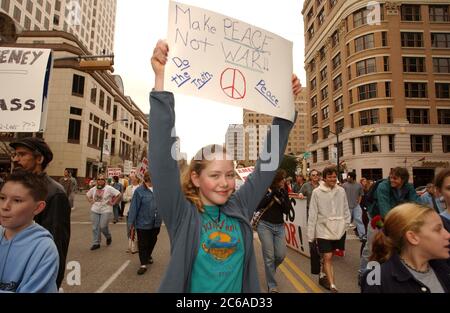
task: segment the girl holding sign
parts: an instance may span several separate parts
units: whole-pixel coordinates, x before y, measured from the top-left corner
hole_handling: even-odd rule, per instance
[[[272,160],[266,161],[258,160],[254,171],[240,189],[235,194],[234,163],[222,146],[215,145],[204,147],[195,156],[181,181],[177,162],[171,155],[171,150],[176,140],[171,135],[175,122],[174,103],[174,94],[164,91],[164,72],[169,50],[167,43],[159,41],[154,50],[151,62],[155,75],[155,87],[151,94],[149,163],[154,186],[154,195],[170,237],[171,245],[171,258],[159,291],[178,293],[191,292],[242,293],[260,292],[256,260],[253,247],[253,232],[249,222],[256,208],[272,181],[278,166],[282,159],[293,123],[284,119],[274,118],[273,124],[279,128],[279,141],[272,143],[270,134],[267,140],[269,150],[272,145],[278,145],[279,155],[271,155],[277,162],[274,170],[261,170]],[[301,87],[298,78],[293,75],[292,86],[294,94],[299,93]]]

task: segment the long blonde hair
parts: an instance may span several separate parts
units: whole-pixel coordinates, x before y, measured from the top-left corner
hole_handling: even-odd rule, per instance
[[[371,260],[383,263],[389,259],[394,252],[400,254],[404,247],[406,242],[405,235],[408,231],[418,232],[425,222],[425,218],[430,214],[435,212],[432,208],[414,203],[405,203],[393,208],[387,215],[384,222],[383,230],[376,234],[373,242]]]
[[[181,183],[182,189],[187,199],[195,205],[199,212],[204,212],[203,203],[200,197],[200,193],[199,188],[194,185],[191,178],[191,175],[194,171],[199,177],[201,173],[207,166],[212,160],[217,159],[219,155],[227,156],[227,153],[225,147],[218,145],[208,145],[199,150],[195,155],[191,161],[189,165],[184,171],[181,176]]]

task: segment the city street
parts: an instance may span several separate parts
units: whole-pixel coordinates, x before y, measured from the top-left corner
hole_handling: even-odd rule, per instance
[[[136,272],[139,267],[139,255],[126,253],[127,245],[125,221],[110,225],[113,240],[111,246],[106,246],[105,239],[102,237],[101,249],[90,251],[92,236],[89,205],[83,193],[78,193],[75,198],[75,206],[71,218],[72,223],[71,238],[67,260],[71,268],[66,270],[66,278],[62,287],[65,293],[153,293],[157,291],[170,255],[170,246],[167,233],[163,225],[153,255],[154,263],[144,275],[138,276]],[[277,273],[277,280],[279,284],[279,291],[283,293],[316,293],[329,292],[318,285],[318,276],[310,274],[309,259],[298,253],[288,248],[287,256]],[[336,282],[340,292],[355,293],[360,292],[357,283],[357,271],[359,263],[359,242],[354,235],[348,234],[346,245],[347,249],[345,257],[334,257]],[[259,240],[255,235],[255,248],[262,291],[266,291],[265,282],[264,267]],[[72,266],[78,262],[80,270],[80,284],[73,284],[75,275],[79,272]]]

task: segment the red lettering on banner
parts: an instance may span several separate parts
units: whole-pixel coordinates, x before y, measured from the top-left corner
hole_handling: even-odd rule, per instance
[[[285,228],[285,235],[286,243],[296,248],[298,248],[298,244],[296,238],[296,229],[294,224],[288,223],[290,224],[286,223],[284,224]]]

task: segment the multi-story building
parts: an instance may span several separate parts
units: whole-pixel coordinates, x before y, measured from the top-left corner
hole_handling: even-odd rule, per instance
[[[234,161],[240,161],[245,160],[244,149],[245,149],[244,144],[245,139],[244,132],[244,126],[241,124],[230,124],[227,130],[225,137],[225,146],[228,153],[232,156]]]
[[[245,139],[244,144],[245,148],[244,153],[246,163],[250,164],[254,164],[258,157],[260,152],[263,147],[264,141],[268,130],[268,126],[271,125],[273,117],[267,115],[245,110],[244,109],[243,124],[243,128],[245,131]],[[289,138],[285,153],[288,154],[298,156],[306,150],[306,130],[310,127],[308,126],[309,120],[306,115],[307,95],[307,88],[302,88],[301,92],[294,98],[295,109],[298,113],[297,119],[291,132]]]
[[[39,0],[35,1],[29,0],[0,0],[0,10],[12,17],[25,31],[63,31],[73,34],[84,47],[88,50],[90,54],[112,54],[114,45],[115,20],[116,10],[116,0]]]
[[[315,0],[306,0],[302,12],[304,18],[305,40],[305,60],[308,89],[308,114],[312,129],[309,133],[309,150],[312,154],[309,167],[322,168],[329,164],[336,164],[332,151],[337,150],[346,171],[355,170],[358,176],[376,179],[387,177],[391,168],[401,166],[408,168],[415,186],[422,185],[432,180],[436,171],[449,165],[450,134],[450,5],[448,1],[429,1],[411,0],[407,1]]]
[[[98,173],[100,167],[122,167],[125,160],[130,160],[135,167],[147,153],[148,133],[148,123],[145,115],[129,97],[125,96],[122,80],[119,75],[112,75],[106,70],[94,71],[81,67],[76,58],[79,55],[84,55],[89,53],[81,43],[72,34],[58,31],[40,31],[36,32],[23,32],[14,44],[8,42],[8,46],[40,48],[52,49],[55,61],[50,79],[48,100],[47,126],[44,132],[35,135],[43,137],[50,146],[54,154],[54,158],[47,170],[48,174],[54,177],[62,176],[65,169],[70,169],[82,184],[84,178],[93,177]],[[34,134],[26,133],[0,133],[0,143],[3,148],[16,137],[26,137]],[[5,170],[10,165],[6,150],[1,148],[0,157],[1,167]],[[101,155],[102,139],[111,143],[110,153]]]

